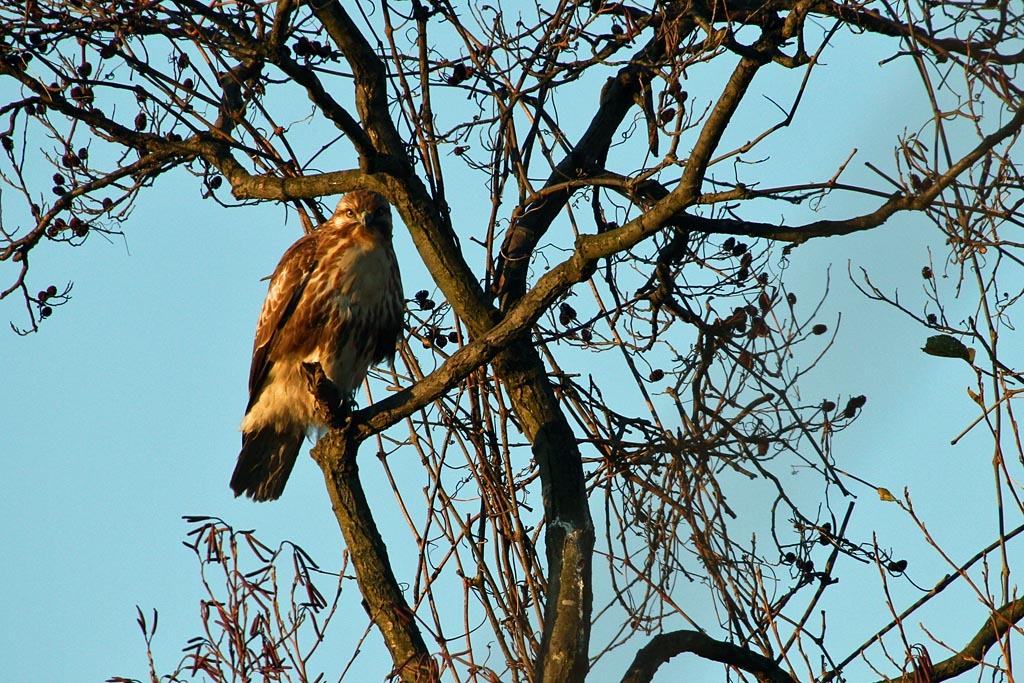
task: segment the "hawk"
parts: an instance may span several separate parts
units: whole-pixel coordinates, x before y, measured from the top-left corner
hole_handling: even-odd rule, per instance
[[[242,426],[242,446],[230,484],[236,496],[244,494],[258,501],[279,499],[308,430],[324,428],[303,364],[318,363],[342,400],[348,400],[364,379],[370,366],[393,356],[402,330],[404,301],[399,269],[392,243],[392,222],[390,206],[382,195],[360,189],[344,195],[330,220],[289,247],[273,273],[257,325],[249,383],[250,396]]]

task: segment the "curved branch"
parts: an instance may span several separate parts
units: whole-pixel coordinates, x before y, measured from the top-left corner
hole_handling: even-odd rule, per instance
[[[951,53],[961,55],[976,63],[1019,64],[1024,62],[1024,50],[1011,54],[1002,54],[993,50],[996,40],[981,40],[977,41],[935,37],[922,26],[907,24],[882,16],[878,11],[857,5],[836,3],[831,0],[822,0],[814,4],[811,10],[815,13],[833,17],[858,28],[882,35],[913,40],[925,46],[939,57]]]
[[[935,682],[951,679],[969,670],[979,666],[988,650],[1024,617],[1024,597],[1010,602],[993,612],[971,641],[966,644],[963,649],[945,660],[931,666],[927,680]],[[919,673],[913,671],[896,678],[886,678],[884,683],[913,683],[921,679]]]
[[[723,663],[755,675],[759,681],[774,683],[797,683],[795,679],[774,661],[748,649],[734,644],[714,639],[701,631],[681,630],[657,635],[643,648],[636,655],[633,662],[622,679],[622,683],[650,683],[659,667],[679,654],[692,653],[702,658]]]
[[[932,185],[918,193],[907,195],[896,193],[874,211],[863,215],[841,220],[820,220],[801,226],[783,226],[730,219],[711,219],[684,214],[677,217],[676,224],[681,227],[707,232],[750,236],[800,244],[812,238],[840,236],[875,228],[883,224],[893,215],[902,211],[919,211],[927,208],[963,173],[999,144],[1024,129],[1024,107],[1020,107],[1007,123],[992,134],[985,136],[978,145],[934,181]]]
[[[510,308],[525,292],[530,256],[543,236],[572,194],[572,189],[566,182],[603,172],[606,156],[614,135],[635,103],[644,81],[648,81],[663,59],[668,42],[660,29],[616,76],[608,79],[600,95],[600,104],[587,129],[564,159],[557,164],[544,185],[545,190],[557,186],[563,188],[556,192],[543,192],[541,197],[518,212],[518,221],[514,220],[503,244],[495,269],[495,289],[501,300],[503,309]],[[684,24],[670,23],[677,44],[691,34],[695,26],[691,18]]]
[[[986,137],[973,149],[934,181],[931,186],[917,194],[910,195],[896,194],[871,213],[843,220],[821,220],[801,226],[783,226],[730,219],[709,219],[684,213],[685,209],[698,202],[699,197],[693,189],[688,191],[682,184],[658,201],[650,210],[616,229],[601,233],[582,236],[578,239],[575,253],[570,259],[596,260],[631,247],[668,225],[716,233],[744,235],[800,244],[812,238],[838,236],[874,228],[881,225],[897,212],[925,209],[963,173],[995,147],[1024,128],[1024,107],[1020,107],[1005,125]]]
[[[1012,539],[1024,532],[1024,523],[1001,536],[943,578],[924,595],[902,612],[859,647],[854,650],[831,671],[824,676],[821,680],[825,682],[832,680],[840,673],[845,666],[858,657],[869,647],[921,607],[961,577],[966,576],[967,571],[978,562],[986,558],[988,554],[999,548]]]

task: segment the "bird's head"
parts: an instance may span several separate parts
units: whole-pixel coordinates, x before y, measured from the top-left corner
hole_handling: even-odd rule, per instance
[[[357,190],[348,193],[341,199],[332,218],[333,222],[350,230],[356,235],[368,238],[382,238],[390,239],[392,234],[392,220],[390,206],[387,201],[381,194],[366,190]]]

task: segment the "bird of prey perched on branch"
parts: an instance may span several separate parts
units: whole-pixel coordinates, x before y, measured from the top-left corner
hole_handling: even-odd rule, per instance
[[[331,408],[340,411],[364,379],[370,366],[393,356],[402,330],[404,302],[399,270],[392,244],[391,208],[383,196],[375,192],[360,190],[344,195],[331,219],[289,247],[273,274],[257,325],[249,383],[250,396],[242,426],[242,447],[230,484],[236,496],[244,494],[258,501],[278,499],[282,493],[307,431],[327,426],[311,388],[310,367],[322,370],[321,378],[329,381],[340,404]]]

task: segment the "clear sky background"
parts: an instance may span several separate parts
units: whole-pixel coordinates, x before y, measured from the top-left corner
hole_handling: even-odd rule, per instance
[[[182,515],[216,515],[238,528],[253,528],[269,545],[288,538],[303,547],[325,568],[338,568],[343,546],[318,469],[303,455],[280,502],[259,505],[233,498],[227,484],[237,454],[254,325],[270,273],[284,249],[302,233],[299,224],[274,205],[230,211],[200,199],[198,181],[182,173],[166,177],[144,194],[121,240],[92,235],[79,250],[56,245],[33,253],[33,287],[74,282],[73,300],[27,338],[0,330],[0,453],[4,473],[0,482],[0,642],[5,680],[18,682],[101,681],[112,675],[146,677],[145,648],[135,620],[136,606],[161,613],[155,644],[158,671],[171,671],[187,638],[198,634],[199,583],[194,555],[180,544],[189,528]],[[932,532],[959,562],[997,535],[992,510],[991,446],[970,436],[954,449],[948,444],[978,413],[964,390],[974,379],[968,364],[921,354],[926,334],[886,306],[865,300],[848,282],[847,265],[868,267],[876,284],[919,302],[928,246],[941,255],[941,242],[921,221],[897,216],[880,231],[804,244],[791,257],[788,284],[810,306],[831,270],[831,293],[822,313],[824,323],[843,318],[836,345],[802,389],[808,399],[865,394],[869,401],[859,421],[835,440],[839,466],[897,494],[907,485]],[[880,55],[867,52],[851,67],[823,69],[791,129],[780,134],[765,185],[829,177],[854,146],[861,149],[853,172],[862,173],[865,159],[889,168],[896,134],[924,119],[907,111],[905,92],[919,92],[918,78],[898,65],[877,66]],[[927,588],[947,572],[897,507],[863,487],[858,493],[857,531],[876,530],[879,542],[910,560],[908,575]],[[843,585],[825,605],[841,611],[831,626],[852,649],[891,617],[879,597],[877,569],[848,562],[838,567]],[[968,593],[938,602],[946,613],[926,623],[953,645],[963,645],[981,624],[984,612]],[[773,105],[753,96],[741,111],[734,145],[776,119]],[[431,287],[403,228],[395,235],[408,293]],[[476,223],[485,210],[486,192],[467,186],[455,207],[455,225]],[[339,618],[361,632],[367,618],[352,595]],[[375,634],[355,667],[379,672]],[[848,216],[859,207],[836,196],[827,203],[828,216]],[[0,319],[24,322],[19,301],[0,302]],[[897,582],[896,603],[904,607],[921,595],[904,582]],[[374,507],[386,531],[402,526],[382,501]],[[693,659],[675,663],[658,681],[698,670]],[[619,677],[631,652],[605,663],[608,680]],[[374,462],[366,458],[367,488],[373,498]],[[797,223],[811,214],[795,208],[785,218]],[[0,82],[0,101],[9,101],[15,94]],[[850,101],[861,104],[855,111],[836,111]],[[420,467],[414,453],[408,453],[410,469]],[[596,591],[608,589],[600,571]],[[720,82],[704,98],[718,96]],[[730,498],[742,505],[742,490]]]

